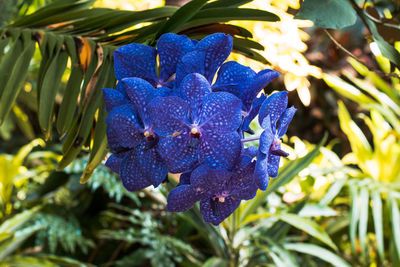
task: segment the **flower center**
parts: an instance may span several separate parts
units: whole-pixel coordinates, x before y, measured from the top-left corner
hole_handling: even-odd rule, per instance
[[[190,132],[192,137],[196,138],[200,138],[201,135],[200,130],[197,125],[196,126],[192,126]]]
[[[271,150],[273,151],[278,150],[281,143],[281,140],[276,138],[275,138],[271,145]]]
[[[289,154],[280,149],[281,140],[277,138],[275,138],[275,139],[271,145],[270,152],[271,150],[271,154],[278,156],[287,157]]]
[[[224,191],[220,193],[215,195],[213,198],[214,201],[219,201],[220,203],[224,203],[226,198],[229,196],[229,192],[228,191]]]
[[[144,136],[149,140],[154,140],[155,138],[155,136],[154,132],[151,128],[147,128],[143,133]]]

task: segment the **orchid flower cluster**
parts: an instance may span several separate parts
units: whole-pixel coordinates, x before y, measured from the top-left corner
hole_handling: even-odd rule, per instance
[[[232,51],[232,37],[218,32],[199,41],[191,40],[186,36],[169,33],[161,36],[157,44],[157,48],[135,43],[120,47],[114,52],[115,72],[118,81],[116,89],[103,89],[103,95],[108,115],[106,120],[108,143],[112,154],[105,163],[110,169],[120,175],[123,184],[128,191],[136,191],[152,185],[156,187],[166,180],[168,173],[181,173],[179,183],[169,194],[167,200],[167,211],[180,212],[191,208],[196,202],[200,201],[200,210],[204,221],[217,225],[230,215],[239,205],[241,201],[254,198],[258,189],[266,190],[270,177],[277,177],[280,157],[288,155],[280,148],[281,140],[296,110],[294,107],[287,108],[288,103],[287,92],[279,92],[266,97],[261,91],[273,79],[279,76],[277,72],[267,69],[257,73],[250,68],[233,61],[224,62]],[[260,137],[244,139],[245,133],[253,134],[250,124],[257,116],[263,131]],[[245,148],[244,141],[259,140],[259,148],[252,146]]]

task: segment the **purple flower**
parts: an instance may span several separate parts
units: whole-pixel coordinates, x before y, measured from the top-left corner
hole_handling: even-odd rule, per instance
[[[260,109],[259,116],[259,122],[264,130],[260,136],[259,149],[257,156],[257,161],[254,175],[256,184],[261,190],[265,190],[268,185],[269,177],[276,177],[278,172],[280,159],[281,155],[285,157],[289,154],[281,150],[281,138],[286,133],[288,126],[297,110],[293,107],[287,108],[288,101],[287,92],[280,92],[278,93],[274,93],[265,100]]]
[[[248,156],[243,156],[240,162],[232,172],[225,169],[213,169],[205,165],[201,165],[192,172],[190,176],[190,183],[183,183],[175,188],[169,193],[167,201],[167,210],[173,212],[181,212],[189,209],[198,201],[200,201],[200,211],[203,217],[204,221],[217,225],[230,215],[239,205],[242,200],[248,200],[254,198],[258,189],[253,180],[253,176],[255,165]]]
[[[211,167],[216,168],[224,168],[229,169],[234,166],[241,150],[242,145],[237,130],[240,126],[242,121],[241,108],[241,102],[238,98],[231,94],[226,92],[211,92],[211,88],[209,83],[206,78],[199,74],[188,74],[181,83],[178,93],[181,97],[176,96],[162,97],[158,98],[151,102],[149,108],[154,130],[160,137],[160,141],[158,147],[158,151],[166,163],[170,172],[178,173],[193,169],[198,164],[206,164]]]
[[[191,40],[186,36],[182,35],[177,35],[172,33],[168,33],[161,36],[157,44],[157,49],[145,45],[134,43],[120,47],[114,52],[115,70],[116,78],[119,80],[130,77],[137,77],[145,80],[155,87],[165,86],[172,87],[177,64],[179,62],[183,55],[193,50],[195,46]],[[157,62],[157,54],[159,58],[160,74],[158,78],[156,70]]]
[[[179,87],[184,78],[189,74],[194,73],[198,73],[204,76],[209,82],[211,84],[218,69],[227,58],[232,51],[233,41],[232,36],[221,33],[216,33],[202,39],[202,40],[197,43],[195,49],[183,56],[177,65],[176,74],[176,86]]]
[[[244,122],[242,128],[245,131],[249,131],[249,125],[254,118],[256,117],[263,102],[266,97],[262,94],[259,98],[256,98],[260,91],[268,85],[271,81],[279,76],[278,72],[268,69],[263,70],[257,73],[250,68],[242,65],[234,61],[230,61],[223,64],[219,70],[217,78],[215,83],[212,87],[213,91],[224,91],[232,93],[242,100],[243,108]]]
[[[155,89],[151,84],[144,80],[139,78],[126,78],[121,80],[117,87],[117,90],[109,89],[103,89],[103,95],[107,110],[109,114],[106,120],[108,143],[113,154],[108,159],[106,164],[110,169],[119,174],[124,186],[130,191],[140,190],[150,185],[157,187],[167,176],[167,169],[165,165],[157,151],[158,136],[154,132],[148,115],[147,108],[148,103],[154,98],[163,95],[163,91]]]
[[[262,101],[259,101],[254,104],[256,97],[263,88],[272,80],[279,76],[278,72],[267,69],[256,73],[249,67],[244,66],[234,61],[224,62],[229,55],[232,49],[232,40],[231,36],[220,33],[208,36],[199,42],[194,50],[186,54],[177,65],[177,70],[176,85],[179,85],[185,76],[191,73],[199,73],[206,77],[210,84],[211,84],[218,69],[217,79],[215,83],[212,87],[212,91],[223,91],[231,93],[241,99],[243,104],[242,108],[246,123],[245,127],[248,131],[248,125],[256,116],[261,105]]]

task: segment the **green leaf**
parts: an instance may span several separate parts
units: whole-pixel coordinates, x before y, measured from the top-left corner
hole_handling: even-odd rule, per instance
[[[272,239],[266,236],[262,236],[262,240],[265,240],[268,244],[268,246],[262,246],[261,248],[265,250],[271,257],[276,265],[276,266],[281,267],[297,267],[299,266],[291,253],[276,242]]]
[[[76,46],[74,39],[70,37],[65,37],[65,43],[66,49],[71,59],[71,72],[65,90],[61,104],[59,110],[57,117],[57,124],[56,124],[58,132],[63,135],[71,126],[73,120],[73,116],[77,105],[77,102],[84,74],[83,70],[80,65]]]
[[[57,129],[60,134],[64,134],[71,126],[73,119],[74,113],[77,105],[78,97],[80,92],[82,80],[84,75],[81,67],[77,64],[72,67],[69,79],[68,80],[62,102],[58,112],[57,121]]]
[[[250,40],[251,39],[246,39],[234,37],[233,40],[234,47],[235,46],[246,47],[252,49],[260,50],[264,50],[265,49],[264,46],[263,46],[257,42]]]
[[[102,10],[99,15],[95,13],[91,16],[84,17],[84,19],[74,21],[64,26],[66,32],[72,34],[80,35],[97,34],[110,34],[122,31],[134,25],[144,22],[148,22],[160,20],[171,16],[178,8],[169,6],[162,7],[140,11],[112,10],[108,10],[105,14]],[[115,36],[117,39],[118,35]]]
[[[381,193],[377,190],[372,190],[371,196],[372,206],[372,212],[374,224],[376,238],[378,253],[381,261],[384,262],[385,258],[384,240],[383,231],[382,208],[382,204]]]
[[[247,3],[252,2],[252,0],[219,0],[206,4],[203,8],[203,9],[216,8],[237,7],[243,5]]]
[[[24,48],[22,39],[17,38],[19,39],[15,39],[10,49],[1,60],[0,65],[0,97],[1,97],[3,93],[8,80],[12,73],[13,67],[16,61],[17,61],[21,54]]]
[[[400,121],[392,111],[381,105],[377,104],[372,104],[368,105],[364,105],[361,107],[371,110],[376,110],[385,117],[385,118],[392,126],[397,132],[400,132]]]
[[[350,230],[350,237],[351,249],[353,253],[353,254],[357,254],[357,246],[356,237],[357,227],[360,216],[360,205],[359,201],[360,199],[358,196],[358,188],[356,184],[355,183],[351,183],[350,185],[349,183],[349,188],[352,202],[351,203],[351,209],[350,213],[351,215],[349,232]]]
[[[23,34],[22,40],[24,48],[21,54],[16,61],[14,66],[8,66],[11,72],[10,73],[8,79],[5,84],[4,90],[1,96],[0,103],[0,126],[8,114],[12,107],[19,93],[22,88],[26,78],[28,71],[29,65],[34,53],[35,49],[35,42],[32,40],[30,31],[25,31]]]
[[[9,266],[15,267],[19,266],[40,267],[56,267],[60,265],[58,265],[49,261],[47,261],[43,259],[39,259],[35,257],[29,256],[16,255],[11,257],[10,257],[3,261],[1,262],[5,264],[6,265],[0,265],[0,266],[4,267]]]
[[[295,214],[279,214],[277,217],[281,220],[305,232],[324,243],[329,246],[335,250],[337,250],[337,248],[327,233],[315,222],[310,219],[304,218],[299,216]]]
[[[397,96],[396,91],[393,90],[391,85],[390,85],[382,78],[377,74],[375,72],[371,71],[365,66],[361,63],[354,59],[350,57],[347,60],[358,73],[367,78],[380,90],[382,91],[390,97],[393,101],[397,101],[396,103],[400,104],[400,100]]]
[[[320,201],[319,204],[322,206],[324,206],[330,203],[340,192],[347,181],[346,179],[338,179],[330,186],[328,190]]]
[[[3,222],[0,226],[0,233],[13,233],[29,220],[39,209],[40,208],[37,207],[21,212]]]
[[[73,0],[71,1],[56,1],[48,5],[32,14],[28,16],[23,17],[16,21],[11,25],[16,26],[26,26],[24,27],[31,26],[35,26],[40,25],[41,20],[46,19],[50,16],[53,16],[58,14],[62,14],[67,11],[77,10],[81,9],[85,9],[89,7],[93,4],[94,0]]]
[[[370,145],[367,139],[360,128],[358,126],[351,118],[350,115],[342,101],[338,101],[339,111],[338,109],[339,116],[340,126],[343,131],[347,136],[350,142],[352,150],[356,155],[360,162],[361,163],[365,162],[372,157],[372,150]]]
[[[216,257],[211,257],[201,266],[204,267],[220,267],[229,266],[227,261],[224,259]]]
[[[379,33],[375,24],[369,17],[364,15],[364,17],[366,21],[373,36],[374,40],[377,44],[382,55],[388,59],[393,63],[399,68],[400,68],[400,53],[394,47],[384,40],[384,39]]]
[[[68,54],[60,49],[63,43],[61,39],[58,44],[60,51],[54,56],[44,76],[40,91],[39,100],[39,121],[42,131],[46,134],[46,139],[50,138],[52,126],[54,107],[55,98],[61,83],[61,79],[66,67],[68,59]]]
[[[390,97],[376,88],[367,81],[360,79],[356,78],[349,74],[345,74],[348,79],[349,79],[361,89],[363,90],[372,96],[380,103],[385,106],[391,108],[399,117],[400,115],[400,106]]]
[[[107,116],[107,112],[105,110],[105,106],[103,102],[99,109],[99,113],[98,118],[94,132],[93,145],[91,149],[90,154],[89,160],[85,169],[81,176],[80,183],[85,183],[88,181],[94,170],[101,162],[107,154],[107,141],[106,130],[107,126],[105,120]]]
[[[211,8],[213,9],[202,10],[195,15],[192,20],[194,21],[200,19],[205,19],[212,18],[221,19],[225,21],[234,20],[246,20],[269,21],[278,21],[281,19],[275,14],[267,11],[255,9],[243,8]]]
[[[312,203],[304,206],[304,208],[299,212],[299,216],[304,217],[321,217],[321,216],[325,217],[338,216],[339,214],[337,211],[329,207],[314,203]]]
[[[158,39],[162,34],[173,31],[181,26],[191,19],[193,16],[197,14],[199,10],[203,7],[207,0],[192,0],[177,10],[155,35],[155,39]]]
[[[302,19],[309,20],[313,21],[315,26],[326,28],[335,29],[341,29],[353,25],[357,21],[357,16],[356,12],[351,5],[347,0],[304,0],[301,6],[299,11],[295,17],[297,19]]]
[[[357,103],[362,104],[369,104],[378,103],[375,101],[367,96],[354,86],[348,83],[336,76],[324,73],[322,77],[323,77],[324,81],[333,89],[337,92],[345,97],[350,99]]]
[[[226,22],[233,20],[245,20],[268,21],[279,21],[280,19],[278,16],[270,12],[265,11],[261,10],[244,8],[211,8],[209,9],[201,10],[187,23],[177,30],[178,32],[183,30],[189,28],[211,23]]]
[[[319,258],[333,265],[333,266],[342,267],[351,267],[351,265],[349,264],[341,258],[328,250],[319,246],[313,244],[297,243],[287,243],[282,246],[286,249],[291,250],[298,252],[311,255]]]
[[[112,69],[111,62],[110,58],[107,60],[105,60],[104,65],[92,76],[93,85],[92,89],[88,88],[88,91],[92,91],[88,97],[88,100],[84,106],[81,116],[77,118],[75,126],[68,136],[67,135],[68,144],[70,144],[69,149],[63,149],[63,157],[58,164],[57,169],[60,170],[66,167],[70,163],[74,160],[81,150],[81,146],[85,143],[89,136],[93,124],[94,116],[102,100],[101,88],[106,87],[112,87],[114,86],[104,86],[105,84],[110,85],[109,83],[115,81],[114,75]],[[98,80],[97,80],[95,76],[98,76]]]
[[[99,62],[98,56],[95,47],[95,43],[90,40],[88,45],[88,43],[84,44],[89,47],[86,48],[86,56],[81,56],[82,58],[86,58],[85,64],[83,61],[85,60],[80,60],[80,65],[84,72],[84,77],[82,89],[76,93],[80,93],[80,104],[78,112],[78,116],[74,117],[76,106],[77,98],[73,97],[65,101],[68,101],[67,108],[71,113],[66,118],[66,125],[67,129],[69,129],[67,137],[63,144],[62,153],[65,154],[72,146],[77,137],[80,124],[81,124],[81,117],[85,106],[82,99],[86,99],[86,90],[91,80],[97,69],[101,68],[101,61]],[[80,55],[85,53],[81,49]],[[85,140],[81,140],[82,143]]]
[[[389,198],[390,204],[391,218],[393,233],[393,239],[397,254],[398,259],[400,260],[400,213],[399,208],[397,203],[397,199],[391,196]]]
[[[3,55],[4,51],[5,48],[8,44],[10,40],[10,38],[7,38],[5,34],[6,34],[6,31],[5,30],[0,32],[0,59]]]
[[[369,199],[369,194],[368,187],[364,186],[360,189],[359,199],[360,198],[358,202],[360,205],[359,229],[359,237],[362,257],[364,258],[365,262],[367,262],[366,255],[367,257],[367,246],[366,248],[367,242],[367,231],[368,221]]]

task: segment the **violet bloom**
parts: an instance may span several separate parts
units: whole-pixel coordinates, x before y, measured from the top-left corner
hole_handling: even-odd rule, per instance
[[[188,74],[181,83],[178,93],[181,97],[176,96],[162,97],[153,100],[149,106],[151,118],[155,132],[160,136],[158,151],[166,163],[170,172],[178,173],[190,170],[199,164],[206,164],[214,168],[224,168],[229,169],[234,166],[241,150],[242,145],[237,131],[242,122],[241,107],[241,101],[232,94],[225,92],[212,93],[209,82],[201,74]]]
[[[286,133],[288,126],[297,110],[293,107],[287,108],[288,101],[287,92],[279,92],[271,95],[265,100],[260,109],[259,116],[259,122],[264,130],[260,136],[259,149],[257,156],[257,161],[254,175],[257,186],[262,190],[266,189],[269,181],[269,177],[276,177],[278,173],[280,159],[281,155],[285,157],[289,154],[281,150],[281,138]]]
[[[241,161],[232,172],[225,169],[212,169],[206,165],[202,165],[194,170],[191,174],[190,179],[190,183],[179,185],[170,192],[167,199],[167,210],[173,212],[179,212],[188,210],[198,201],[200,201],[200,211],[205,222],[209,222],[215,225],[219,224],[229,216],[240,204],[241,200],[248,200],[254,198],[258,189],[254,182],[253,175],[255,166],[255,162],[251,162],[251,159],[243,156]]]
[[[152,126],[147,110],[147,104],[153,99],[161,95],[164,91],[155,89],[151,84],[144,80],[139,78],[126,78],[121,80],[116,89],[103,89],[103,95],[107,110],[109,114],[106,120],[108,143],[113,154],[108,158],[106,164],[110,169],[119,174],[124,186],[130,191],[134,191],[139,190],[151,185],[156,187],[167,177],[167,169],[165,165],[157,151],[158,137],[153,130]]]
[[[136,43],[125,45],[119,48],[114,52],[115,70],[116,78],[119,80],[130,77],[136,77],[141,78],[147,81],[154,87],[162,87],[160,86],[172,87],[177,64],[185,54],[193,50],[195,46],[187,36],[168,33],[160,37],[157,43],[157,49],[152,47]],[[159,58],[159,78],[156,71],[157,61],[157,54]]]
[[[263,101],[263,99],[256,98],[260,91],[264,88],[274,79],[279,76],[278,72],[269,69],[263,70],[257,73],[250,68],[242,65],[234,61],[230,61],[223,63],[232,51],[232,36],[221,34],[214,34],[205,38],[199,42],[194,50],[186,54],[177,65],[177,78],[176,82],[178,86],[183,78],[190,73],[199,73],[206,77],[211,84],[214,78],[216,71],[218,70],[216,82],[212,86],[212,92],[223,91],[231,93],[238,97],[243,103],[242,107],[245,120],[243,127],[245,131],[249,130],[249,124],[256,116]]]

